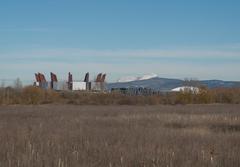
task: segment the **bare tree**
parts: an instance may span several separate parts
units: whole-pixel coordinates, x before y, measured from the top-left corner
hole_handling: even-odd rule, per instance
[[[184,86],[200,87],[201,85],[200,81],[198,79],[192,78],[185,78],[184,81]]]
[[[21,82],[20,78],[17,78],[14,82],[14,88],[20,90],[18,89],[22,89],[23,85],[22,87],[22,80]]]
[[[5,83],[3,79],[1,82],[0,88],[4,88],[5,87]]]

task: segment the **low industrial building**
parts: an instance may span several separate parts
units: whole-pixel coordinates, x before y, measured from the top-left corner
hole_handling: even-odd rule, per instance
[[[186,92],[197,93],[195,94],[199,93],[200,89],[198,87],[188,86],[181,86],[183,87],[178,87],[171,90],[171,92]]]
[[[57,91],[105,91],[106,86],[105,85],[106,74],[101,75],[103,74],[102,73],[98,74],[96,79],[93,81],[89,81],[89,73],[86,73],[84,80],[85,81],[74,81],[73,78],[72,74],[69,72],[67,81],[58,81],[57,76],[57,75],[51,72],[50,74],[51,76],[51,82],[46,81],[45,76],[41,73],[37,73],[35,74],[36,82],[34,82],[34,86],[41,87],[39,88],[46,89],[51,89]]]
[[[87,82],[80,82],[74,81],[70,84],[72,84],[72,90],[87,90]]]
[[[159,92],[157,92],[150,88],[140,87],[131,87],[127,88],[113,88],[112,87],[111,92],[121,93],[123,94],[132,96],[141,95],[145,96],[157,94]]]

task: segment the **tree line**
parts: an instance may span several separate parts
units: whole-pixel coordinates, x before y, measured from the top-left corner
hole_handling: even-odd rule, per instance
[[[2,84],[0,87],[0,105],[29,104],[33,105],[40,104],[49,104],[53,103],[58,104],[65,104],[88,105],[149,105],[168,104],[172,105],[181,104],[206,104],[217,103],[240,104],[240,88],[223,88],[209,89],[201,85],[195,81],[190,81],[199,86],[199,92],[184,91],[176,92],[161,93],[156,95],[146,96],[130,96],[119,93],[102,92],[96,93],[80,91],[74,92],[68,91],[62,92],[58,92],[51,90],[45,90],[37,87],[31,86],[23,86],[20,79],[17,79],[12,87],[6,87]]]

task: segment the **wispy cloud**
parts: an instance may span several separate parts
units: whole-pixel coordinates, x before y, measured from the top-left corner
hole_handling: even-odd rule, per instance
[[[0,32],[47,32],[51,30],[47,28],[33,28],[35,27],[31,28],[20,28],[6,27],[0,27]]]
[[[240,49],[240,43],[237,43],[233,44],[226,46],[231,49]]]
[[[235,80],[239,80],[236,75],[236,71],[239,71],[239,64],[226,64],[224,67],[221,65],[204,66],[196,64],[189,64],[187,65],[183,63],[182,64],[170,62],[168,63],[160,64],[156,62],[152,63],[122,64],[96,63],[90,63],[80,62],[76,64],[55,62],[49,63],[33,62],[35,63],[24,63],[20,64],[18,63],[4,64],[0,66],[0,74],[1,78],[13,78],[20,77],[23,79],[34,79],[34,72],[42,72],[46,74],[47,78],[49,78],[49,72],[53,71],[53,72],[57,73],[60,79],[67,79],[67,72],[72,72],[75,79],[83,79],[85,72],[90,72],[92,80],[98,72],[106,72],[108,75],[108,81],[116,81],[119,77],[127,75],[139,75],[151,73],[155,73],[162,77],[166,77],[177,78],[183,79],[187,77],[202,79],[216,79]]]
[[[203,79],[215,79],[236,80],[240,79],[237,75],[236,72],[240,70],[240,51],[230,50],[86,50],[74,48],[64,48],[60,49],[37,50],[27,51],[22,51],[11,53],[0,53],[1,62],[0,63],[0,77],[10,78],[7,76],[15,76],[23,78],[32,78],[33,73],[39,71],[47,74],[51,71],[56,72],[62,78],[66,78],[66,74],[70,71],[80,79],[79,76],[83,76],[86,71],[90,72],[93,76],[100,72],[107,72],[110,76],[110,81],[114,81],[118,78],[125,75],[134,74],[139,75],[149,73],[156,73],[163,77],[183,78],[188,77]]]
[[[40,57],[47,60],[47,59],[52,58],[60,59],[65,57],[66,58],[88,57],[97,58],[200,58],[204,59],[213,58],[219,59],[224,58],[240,58],[240,51],[232,50],[233,51],[225,50],[87,50],[81,49],[70,48],[66,49],[53,49],[43,50],[29,51],[25,51],[13,53],[5,53],[0,54],[0,57],[16,58],[23,59],[33,59],[37,57]]]

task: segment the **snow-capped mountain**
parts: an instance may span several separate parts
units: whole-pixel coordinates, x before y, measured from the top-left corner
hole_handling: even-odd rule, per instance
[[[125,77],[123,77],[117,80],[118,83],[130,82],[138,80],[137,79],[137,77],[129,76]]]
[[[176,79],[164,78],[160,78],[155,75],[144,75],[146,76],[139,77],[135,77],[122,79],[115,83],[108,83],[107,85],[107,89],[110,90],[113,88],[120,88],[139,87],[144,87],[151,88],[155,90],[164,91],[162,92],[170,91],[175,88],[176,88],[184,86],[184,80]],[[204,81],[199,81],[201,84],[211,89],[212,88],[229,88],[240,87],[240,82],[232,81],[212,80],[202,80]],[[146,78],[150,78],[151,79],[146,79]],[[132,81],[127,81],[130,80]]]
[[[150,75],[145,75],[139,78],[138,80],[148,80],[149,79],[158,77],[158,75],[156,74],[148,74]]]
[[[149,79],[158,77],[158,75],[156,74],[146,74],[148,75],[139,76],[141,77],[129,76],[120,78],[117,82],[121,83],[128,82],[137,81],[144,80],[148,80]]]

